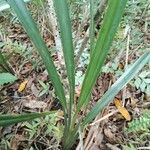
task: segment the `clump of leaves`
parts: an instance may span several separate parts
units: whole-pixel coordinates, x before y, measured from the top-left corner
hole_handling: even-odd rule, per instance
[[[107,73],[111,73],[115,75],[117,77],[121,76],[123,73],[122,67],[121,69],[120,67],[121,63],[120,65],[119,62],[115,61],[110,64],[108,64],[102,67],[102,72]]]
[[[45,117],[42,119],[38,118],[30,122],[24,123],[25,127],[25,129],[27,132],[29,136],[29,139],[34,139],[38,132],[39,134],[41,129],[42,131],[43,136],[50,135],[54,137],[58,140],[60,141],[61,137],[62,139],[63,133],[63,127],[59,127],[62,125],[57,124],[57,127],[56,124],[59,120],[58,115],[59,114],[55,113],[50,115],[49,115]]]
[[[127,129],[125,130],[128,132],[136,132],[134,133],[139,132],[150,132],[150,110],[145,110],[142,114],[138,119],[134,119],[133,121],[128,124],[129,125]]]
[[[150,74],[150,71],[145,71],[141,72],[135,79],[134,84],[135,85],[137,89],[139,89],[143,92],[144,92],[149,95],[150,95],[150,76],[149,78]]]

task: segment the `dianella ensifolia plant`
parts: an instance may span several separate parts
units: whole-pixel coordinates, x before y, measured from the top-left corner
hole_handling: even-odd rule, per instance
[[[113,99],[118,92],[137,74],[150,59],[150,52],[146,52],[128,69],[122,75],[103,96],[92,109],[85,117],[79,116],[80,110],[86,108],[90,100],[91,92],[94,85],[96,81],[98,76],[100,75],[101,69],[107,56],[109,50],[118,27],[126,5],[127,0],[109,0],[107,6],[106,11],[100,31],[96,43],[90,43],[92,52],[90,57],[90,61],[86,71],[84,80],[82,84],[81,92],[76,107],[74,102],[75,84],[75,74],[74,51],[72,37],[71,20],[70,22],[69,9],[67,0],[53,0],[59,27],[63,51],[69,84],[68,94],[69,92],[69,99],[66,98],[65,94],[64,89],[51,56],[50,55],[48,49],[43,40],[36,25],[28,11],[25,4],[22,0],[7,0],[8,3],[15,12],[27,33],[40,55],[44,63],[54,87],[57,95],[62,106],[64,113],[64,125],[65,127],[64,132],[64,136],[62,142],[62,148],[65,150],[69,150],[73,145],[78,137],[78,128],[82,129],[92,121]],[[11,117],[9,124],[28,120],[26,115],[24,120],[21,120],[22,115],[12,116]],[[93,29],[94,23],[95,22],[91,21],[92,23],[90,32],[91,36],[90,41],[94,42]],[[31,117],[29,119],[37,117],[35,112],[35,114],[26,114]],[[91,10],[94,8],[92,5],[90,12],[94,12]],[[0,125],[4,125],[4,121],[2,124],[0,120]],[[6,119],[5,115],[1,117]],[[41,115],[47,115],[47,113]],[[89,3],[92,4],[92,1]],[[72,111],[75,110],[75,112]],[[77,119],[80,118],[80,120]]]

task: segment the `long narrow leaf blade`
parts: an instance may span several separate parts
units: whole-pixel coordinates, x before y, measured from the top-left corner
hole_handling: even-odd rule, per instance
[[[90,0],[90,50],[91,54],[93,49],[94,49],[94,43],[95,45],[94,40],[94,33],[95,35],[94,30],[94,26],[95,28],[94,21],[94,11],[95,1],[94,0]]]
[[[129,81],[134,78],[134,77],[144,66],[144,65],[148,63],[150,59],[150,52],[147,52],[141,56],[129,69],[125,71],[125,72],[111,87],[103,96],[96,104],[92,109],[87,115],[84,120],[82,124],[82,127],[84,127],[84,126],[92,121],[104,108],[106,106],[113,100],[115,96]]]
[[[33,113],[18,115],[0,115],[0,126],[6,126],[21,122],[32,120],[36,118],[42,117],[50,114],[56,113],[56,111],[51,111],[53,112],[49,112],[37,113]]]
[[[63,50],[65,61],[67,71],[68,81],[69,79],[70,91],[70,110],[69,114],[71,114],[72,105],[74,97],[75,79],[74,55],[73,45],[72,38],[71,22],[70,20],[68,7],[67,2],[67,0],[54,0],[54,4],[58,21],[59,25],[61,38],[63,49]]]
[[[48,50],[48,49],[40,35],[39,31],[36,25],[31,16],[26,8],[25,3],[21,0],[7,0],[7,1],[13,10],[14,10],[26,31],[28,35],[31,39],[33,43],[37,49],[39,53],[42,58],[43,61],[49,74],[51,80],[53,84],[60,101],[65,111],[67,109],[65,96],[62,84],[59,77],[56,69],[53,62]]]
[[[82,86],[81,93],[79,98],[79,102],[77,106],[77,110],[76,114],[78,113],[83,105],[86,106],[89,100],[91,92],[92,89],[101,70],[101,68],[104,63],[105,57],[106,59],[107,54],[112,42],[118,26],[125,8],[127,0],[111,0],[108,2],[108,6],[106,14],[104,18],[104,21],[100,31],[98,39],[94,50],[93,50],[89,65],[88,66],[83,84]]]

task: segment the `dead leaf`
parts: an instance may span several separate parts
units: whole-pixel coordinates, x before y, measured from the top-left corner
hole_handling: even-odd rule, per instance
[[[128,121],[132,120],[131,119],[131,117],[128,111],[125,107],[123,107],[121,100],[117,99],[116,98],[114,102],[115,104],[115,105],[124,118]]]
[[[35,85],[34,82],[31,86],[31,90],[33,95],[37,97],[38,97],[39,93],[39,91]]]
[[[110,129],[109,128],[105,128],[104,131],[105,136],[110,139],[114,139],[114,135]]]
[[[131,104],[131,105],[134,109],[136,107],[138,100],[139,99],[136,99],[133,97],[130,98]]]
[[[47,103],[43,102],[44,101],[31,100],[29,101],[25,101],[23,102],[23,106],[27,107],[28,108],[34,109],[39,108],[39,109],[42,108],[40,109],[44,108],[43,109],[47,107]]]
[[[28,82],[28,80],[24,80],[19,86],[18,91],[21,92],[24,90]]]
[[[19,148],[19,146],[20,142],[25,140],[25,137],[22,135],[16,134],[16,136],[15,134],[13,138],[11,138],[10,145],[10,150],[18,150]]]
[[[110,147],[110,150],[122,150],[116,146],[109,143],[107,143],[106,145],[109,149]]]

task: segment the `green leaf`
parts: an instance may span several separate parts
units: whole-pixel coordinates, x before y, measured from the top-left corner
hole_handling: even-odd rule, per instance
[[[142,92],[144,92],[146,87],[146,86],[145,82],[143,82],[140,84],[140,88]]]
[[[127,0],[113,0],[108,1],[108,6],[106,14],[104,18],[104,21],[101,28],[97,42],[95,48],[92,52],[92,55],[86,73],[83,83],[80,96],[78,102],[76,114],[80,111],[81,107],[85,106],[88,104],[92,89],[100,72],[105,60],[109,49],[111,45],[118,26],[121,19],[121,17],[125,8]]]
[[[95,35],[94,37],[95,33],[94,30],[95,32],[94,28],[95,30],[94,19],[94,11],[95,1],[94,0],[90,0],[90,46],[91,54],[93,49],[94,49],[94,45],[95,45],[94,41]]]
[[[150,78],[144,78],[143,80],[146,84],[150,84]]]
[[[145,91],[148,96],[150,96],[150,85],[148,85]]]
[[[7,83],[11,83],[15,81],[16,79],[17,81],[17,77],[9,73],[0,73],[0,85],[3,85]]]
[[[50,78],[54,86],[56,92],[59,98],[61,105],[62,105],[65,112],[65,114],[67,110],[66,101],[66,100],[63,87],[59,77],[56,69],[53,62],[52,58],[49,53],[48,49],[43,40],[36,25],[31,16],[26,8],[25,3],[21,0],[7,0],[7,1],[13,10],[14,8],[14,10],[23,26],[25,29],[28,35],[31,39],[33,43],[37,49],[40,55],[41,56],[44,63],[48,72]]]
[[[150,71],[144,71],[138,75],[140,76],[138,77],[144,78],[150,74]]]
[[[83,121],[82,126],[83,127],[87,124],[91,122],[104,108],[106,106],[112,101],[113,101],[114,98],[117,93],[132,79],[133,79],[136,74],[143,68],[145,64],[147,64],[150,58],[150,52],[147,52],[141,56],[130,68],[126,70],[123,74],[111,87],[103,96],[96,104],[92,109],[87,115]]]
[[[74,52],[72,38],[71,22],[70,20],[68,6],[67,4],[67,0],[54,0],[54,4],[58,21],[59,25],[61,38],[63,49],[63,50],[65,61],[67,72],[70,88],[70,98],[69,115],[71,115],[72,111],[72,106],[74,97],[75,83],[75,75],[74,58]],[[71,118],[71,117],[72,116],[68,117]]]
[[[43,89],[48,90],[49,89],[49,85],[44,83],[42,80],[38,80],[38,81],[43,88]]]
[[[56,113],[56,111],[52,111],[50,112],[36,113],[25,114],[19,115],[0,115],[0,126],[4,126],[4,127],[9,125],[21,122],[32,120],[36,118],[42,117],[53,113]]]
[[[4,64],[5,62],[5,60],[1,52],[0,53],[0,64]]]
[[[139,88],[142,81],[141,79],[137,77],[134,83],[137,89]]]

